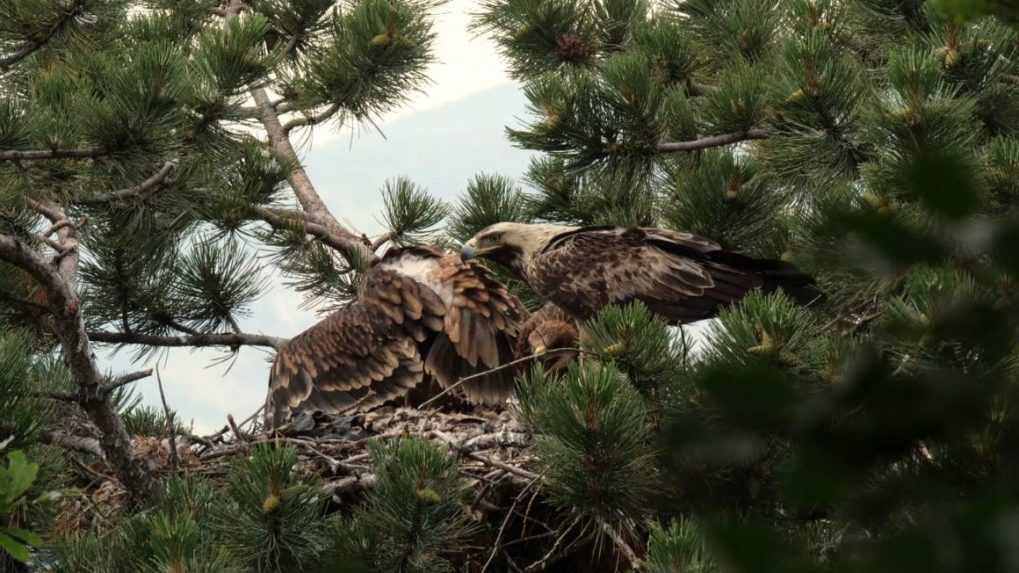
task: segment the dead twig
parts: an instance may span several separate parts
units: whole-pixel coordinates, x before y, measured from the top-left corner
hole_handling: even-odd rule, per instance
[[[179,458],[177,448],[175,420],[175,416],[168,406],[166,399],[162,382],[157,363],[155,374],[166,421],[169,438],[171,471],[176,472],[179,465]]]

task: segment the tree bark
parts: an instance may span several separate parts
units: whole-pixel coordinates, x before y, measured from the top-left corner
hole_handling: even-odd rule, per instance
[[[78,403],[101,432],[100,446],[106,458],[127,490],[137,499],[147,491],[152,477],[132,456],[130,437],[122,420],[101,388],[105,378],[98,368],[80,312],[80,302],[71,279],[64,275],[64,271],[76,271],[77,253],[60,260],[60,269],[55,268],[32,248],[14,237],[0,234],[0,258],[23,269],[33,276],[45,289],[54,325],[54,332],[61,345],[64,361],[78,387]],[[72,227],[65,227],[72,235],[76,233]],[[65,265],[65,261],[73,256],[75,260]]]

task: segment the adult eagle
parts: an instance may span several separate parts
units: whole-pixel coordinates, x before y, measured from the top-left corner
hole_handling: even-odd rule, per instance
[[[408,394],[429,376],[445,387],[470,374],[494,368],[513,359],[518,327],[525,309],[482,265],[429,247],[419,246],[391,249],[369,269],[357,299],[287,342],[275,357],[271,370],[266,412],[267,423],[275,428],[299,410],[333,413],[371,408]],[[498,403],[509,397],[513,390],[513,371],[503,370],[466,382],[461,388],[466,398],[473,403]]]
[[[607,226],[571,227],[547,224],[503,223],[488,226],[463,245],[463,258],[484,257],[508,267],[546,300],[559,306],[577,320],[586,320],[606,305],[638,300],[674,325],[714,317],[721,307],[740,299],[753,289],[768,291],[780,288],[800,303],[807,303],[821,296],[812,278],[786,262],[754,258],[723,249],[716,243],[689,233],[656,228],[616,227]]]

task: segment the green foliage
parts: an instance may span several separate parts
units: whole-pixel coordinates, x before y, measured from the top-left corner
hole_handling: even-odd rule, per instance
[[[240,566],[238,556],[230,554],[224,546],[217,530],[210,526],[210,518],[224,511],[230,510],[212,484],[200,478],[172,478],[160,484],[154,492],[150,505],[119,522],[111,530],[82,532],[61,541],[56,548],[57,560],[56,571],[71,573],[126,573],[136,571],[154,572],[161,571],[193,571],[201,573],[218,571],[237,573],[248,570]]]
[[[297,452],[291,448],[279,448],[263,445],[255,448],[250,458],[236,463],[232,470],[227,490],[233,504],[230,510],[214,516],[223,539],[222,543],[235,559],[247,569],[259,572],[282,572],[301,568],[312,562],[326,548],[326,536],[323,495],[315,482],[299,480],[296,471]]]
[[[325,560],[332,565],[326,571],[376,571],[435,572],[456,570],[450,558],[459,553],[474,527],[463,505],[465,490],[455,458],[419,438],[402,438],[386,442],[379,441],[369,445],[377,481],[364,502],[350,519],[339,525],[335,534],[335,557]]]
[[[38,399],[29,396],[34,382],[39,381],[40,368],[33,364],[31,342],[27,336],[13,331],[0,336],[0,407],[6,413],[0,423],[0,442],[14,449],[21,449],[32,443],[46,420],[44,414],[48,407]]]
[[[725,248],[753,255],[775,257],[780,254],[783,245],[786,220],[782,211],[786,198],[775,180],[768,178],[751,158],[739,158],[728,152],[707,152],[693,166],[678,165],[669,170],[671,187],[665,203],[663,216],[671,228],[682,229],[716,241]]]
[[[465,196],[456,207],[450,217],[447,229],[448,234],[455,240],[465,242],[477,232],[494,223],[505,221],[527,222],[528,218],[526,197],[510,178],[504,176],[479,174],[469,182]]]
[[[582,365],[573,362],[564,376],[558,381],[537,367],[517,383],[520,417],[535,430],[535,449],[553,501],[557,506],[586,518],[627,525],[644,517],[655,490],[656,474],[646,406],[640,395],[620,371],[611,365],[587,361]]]
[[[405,178],[401,178],[387,182],[382,191],[385,206],[384,219],[393,241],[398,243],[407,242],[420,242],[428,240],[436,231],[434,227],[441,223],[448,213],[447,206],[429,195],[426,191]]]
[[[136,404],[120,412],[129,435],[160,437],[169,435],[165,411],[160,408],[148,406],[141,406]],[[174,424],[174,431],[179,435],[189,433],[190,429],[184,426],[180,421],[175,419]],[[172,409],[170,414],[175,414]]]
[[[433,0],[367,0],[349,4],[346,10],[336,11],[329,24],[325,42],[312,52],[313,57],[307,62],[308,72],[294,87],[315,103],[333,102],[356,120],[372,120],[405,101],[409,92],[421,86],[425,82],[424,67],[432,61],[434,37],[428,17],[440,3]]]
[[[713,573],[719,571],[719,567],[711,556],[705,541],[704,534],[696,521],[686,518],[672,521],[667,528],[657,523],[653,523],[650,529],[648,544],[647,569],[650,573],[671,573],[677,571],[696,573]]]
[[[7,517],[15,511],[19,505],[26,502],[24,497],[36,479],[39,469],[38,464],[28,462],[24,454],[20,451],[12,451],[7,455],[8,461],[7,467],[0,467],[0,521],[0,546],[5,552],[18,561],[27,561],[29,557],[27,546],[38,546],[42,544],[41,538],[34,533],[23,529],[6,525]],[[6,445],[6,441],[1,445]]]
[[[623,306],[609,306],[598,313],[597,317],[588,323],[585,328],[584,348],[605,361],[612,361],[627,377],[630,382],[645,394],[653,394],[658,387],[678,374],[678,370],[682,368],[682,348],[677,344],[665,323],[653,314],[640,301]]]

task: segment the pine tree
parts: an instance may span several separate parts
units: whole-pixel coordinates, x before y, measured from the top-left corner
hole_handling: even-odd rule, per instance
[[[98,345],[131,346],[141,355],[169,346],[217,346],[229,351],[244,345],[278,347],[282,339],[243,332],[239,323],[263,291],[264,280],[255,261],[258,249],[271,252],[299,290],[338,305],[353,296],[358,269],[385,243],[414,240],[440,220],[444,207],[407,181],[386,188],[390,233],[373,243],[340,224],[323,203],[291,143],[291,136],[318,124],[368,122],[401,104],[424,80],[424,68],[432,59],[431,0],[343,2],[210,1],[78,1],[63,3],[17,0],[1,7],[0,187],[2,195],[0,254],[3,325],[25,331],[37,358],[61,353],[69,382],[61,397],[78,405],[98,431],[101,450],[129,491],[140,496],[151,485],[147,470],[132,456],[129,430],[113,399],[115,390],[147,373],[113,375],[100,371],[93,354]]]
[[[133,498],[110,520],[64,536],[44,509],[1,515],[0,530],[37,531],[52,545],[32,549],[36,566],[54,571],[514,571],[518,570],[779,571],[1013,571],[1016,458],[1017,307],[1013,299],[1019,152],[1019,8],[1008,0],[481,0],[475,30],[494,39],[529,100],[529,120],[506,130],[514,144],[540,153],[521,183],[497,174],[477,174],[458,204],[446,207],[408,180],[394,180],[384,187],[386,235],[362,238],[331,215],[302,166],[289,136],[318,124],[368,121],[399,105],[422,80],[430,57],[432,0],[43,1],[13,0],[0,7],[0,323],[7,333],[0,340],[0,435],[39,464],[38,487],[82,482],[63,475],[102,458]],[[171,412],[141,411],[125,387],[149,373],[101,373],[93,356],[94,345],[132,346],[142,355],[165,346],[278,347],[282,339],[243,332],[240,322],[263,287],[250,246],[269,251],[297,290],[326,309],[352,300],[363,268],[385,245],[421,241],[455,245],[489,223],[505,220],[655,226],[693,231],[741,252],[791,261],[817,278],[826,300],[802,308],[780,294],[753,294],[722,312],[696,346],[639,304],[606,308],[587,325],[577,358],[566,370],[525,369],[511,413],[532,438],[521,468],[479,455],[425,423],[422,436],[380,436],[356,462],[335,459],[309,438],[276,438],[252,445],[243,431],[221,455],[238,454],[229,465],[205,467],[214,478],[157,476],[134,451],[131,437],[183,435]],[[308,448],[320,463],[350,474],[327,484],[302,472],[292,447]],[[533,308],[540,303],[522,284],[508,281]],[[18,532],[19,547],[41,541]]]
[[[583,533],[601,536],[629,566],[660,570],[712,569],[718,562],[733,570],[1012,570],[994,524],[1015,507],[1012,417],[1016,323],[1010,288],[1015,268],[1005,245],[1012,239],[1015,182],[1019,174],[1015,5],[1008,3],[841,1],[570,1],[487,0],[476,20],[478,29],[494,38],[529,99],[530,118],[506,131],[516,145],[543,153],[529,168],[526,190],[502,210],[521,221],[660,226],[698,233],[734,250],[791,261],[818,278],[826,302],[799,308],[781,294],[752,295],[714,320],[693,356],[640,306],[607,308],[588,327],[585,365],[559,374],[531,373],[519,386],[521,416],[536,433],[535,449],[551,499],[592,524]],[[465,196],[457,214],[475,213],[494,204],[495,194]],[[459,236],[479,231],[481,217],[455,217]],[[642,463],[645,447],[655,455],[651,466],[626,475],[629,465]],[[617,405],[635,390],[641,398],[631,409]],[[589,401],[609,384],[611,401]]]

